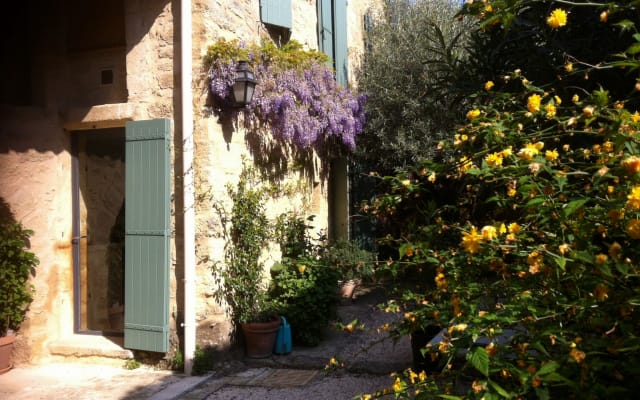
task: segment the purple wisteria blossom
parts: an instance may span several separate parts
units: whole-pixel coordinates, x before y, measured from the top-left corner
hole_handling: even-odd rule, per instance
[[[333,73],[327,65],[321,62],[311,62],[304,68],[287,68],[263,62],[253,52],[249,58],[254,62],[252,66],[258,83],[256,87],[252,103],[244,109],[244,126],[248,129],[267,127],[275,138],[303,149],[322,149],[330,137],[336,137],[350,150],[355,149],[355,137],[362,132],[365,121],[364,105],[367,98],[363,95],[356,95],[335,81]],[[212,66],[209,74],[211,91],[217,106],[222,110],[231,108],[233,103],[231,89],[235,75],[235,60],[227,63],[219,62]]]

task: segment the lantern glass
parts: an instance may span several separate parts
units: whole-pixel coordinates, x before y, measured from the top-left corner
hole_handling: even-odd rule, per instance
[[[255,79],[253,72],[248,69],[248,65],[246,61],[240,61],[236,68],[236,76],[233,88],[233,93],[236,106],[243,106],[250,103],[252,99],[257,81]]]

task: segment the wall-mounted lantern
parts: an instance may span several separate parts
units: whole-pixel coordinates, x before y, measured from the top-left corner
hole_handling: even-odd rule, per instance
[[[236,106],[241,107],[250,103],[254,93],[255,86],[257,82],[253,72],[249,70],[247,61],[239,61],[236,67],[236,76],[233,88],[233,93]]]

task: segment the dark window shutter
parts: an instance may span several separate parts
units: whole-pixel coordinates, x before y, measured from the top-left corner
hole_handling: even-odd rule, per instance
[[[348,52],[347,29],[347,0],[334,0],[334,55],[336,79],[338,83],[347,86],[348,82]]]
[[[260,10],[261,20],[263,23],[292,29],[292,23],[291,0],[260,0]]]
[[[158,352],[167,352],[169,347],[169,259],[170,203],[170,182],[169,178],[170,158],[169,140],[170,134],[170,123],[168,119],[129,122],[126,126],[126,177],[125,210],[125,323],[124,337],[126,348]]]

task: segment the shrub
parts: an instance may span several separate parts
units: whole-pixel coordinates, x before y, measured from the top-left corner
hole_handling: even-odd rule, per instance
[[[30,275],[35,273],[34,269],[39,263],[38,258],[31,252],[27,250],[30,236],[33,235],[33,231],[26,229],[19,223],[9,224],[2,223],[0,227],[0,336],[4,336],[9,330],[18,330],[25,317],[26,311],[33,299],[34,287],[28,281]]]
[[[434,323],[446,328],[440,342],[423,350],[440,363],[438,371],[409,371],[399,374],[391,390],[399,397],[429,398],[446,395],[450,398],[579,398],[589,399],[632,398],[640,387],[636,377],[640,372],[638,311],[640,259],[640,149],[638,141],[640,96],[634,75],[640,65],[637,57],[640,39],[636,31],[637,12],[632,1],[622,1],[613,6],[584,2],[557,2],[556,6],[533,1],[468,1],[462,13],[480,19],[482,30],[476,34],[494,45],[531,35],[537,39],[524,60],[519,52],[504,55],[500,64],[514,69],[493,78],[474,98],[476,103],[466,114],[466,122],[439,147],[453,156],[440,163],[424,161],[394,176],[383,177],[384,190],[367,208],[397,230],[390,230],[385,243],[398,252],[386,265],[395,274],[408,268],[433,271],[434,279],[404,290],[401,297],[385,305],[386,310],[401,313],[403,319],[394,329],[394,334],[403,335]],[[591,32],[582,25],[605,24],[597,30],[610,39],[613,52],[604,54],[600,60],[586,62],[569,51],[590,42]],[[456,196],[441,197],[440,184]],[[538,76],[538,82],[525,75],[525,68]],[[549,66],[557,75],[543,73]]]
[[[275,263],[271,269],[272,280],[270,290],[270,296],[278,306],[291,325],[293,339],[300,344],[313,346],[318,344],[323,336],[323,330],[336,315],[338,270],[324,263],[319,254],[321,243],[314,243],[309,236],[309,230],[313,228],[305,221],[313,221],[313,216],[305,219],[293,213],[279,215],[276,226],[277,239],[283,255],[281,262]],[[321,235],[320,241],[324,240]]]
[[[300,344],[311,346],[318,345],[323,336],[323,330],[327,327],[329,322],[336,317],[337,296],[336,292],[338,276],[337,270],[328,267],[314,257],[302,256],[296,259],[283,259],[281,263],[275,264],[272,270],[271,296],[278,305],[291,325],[293,340]]]

